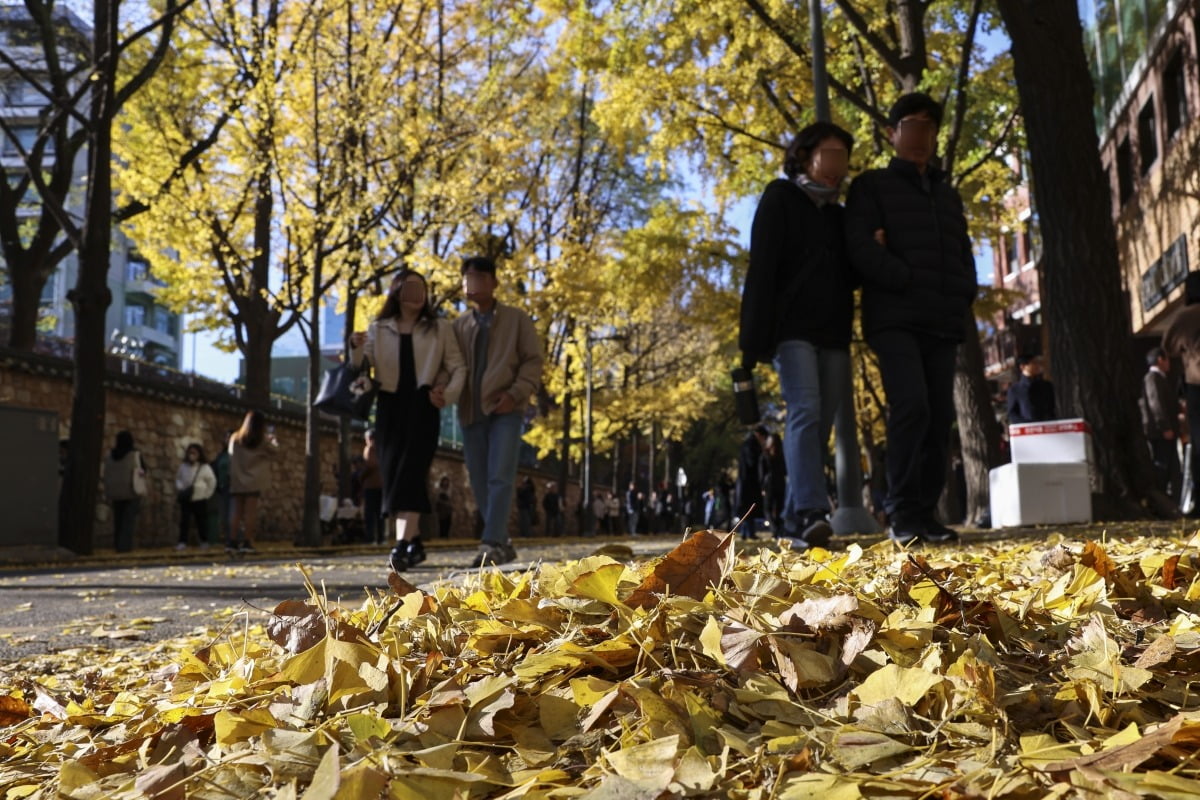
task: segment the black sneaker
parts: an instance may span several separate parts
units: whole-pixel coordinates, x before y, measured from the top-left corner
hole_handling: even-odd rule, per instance
[[[389,567],[394,571],[398,573],[406,571],[409,565],[408,552],[408,542],[400,542],[391,550],[388,560]]]
[[[888,538],[904,546],[910,546],[927,540],[927,530],[922,521],[915,517],[899,514],[894,514],[891,519],[888,530]]]
[[[804,541],[811,547],[826,547],[833,535],[833,530],[829,523],[827,513],[823,510],[811,510],[801,515],[798,533],[798,538]]]
[[[511,541],[500,544],[500,548],[504,559],[504,563],[509,563],[517,559],[517,552],[511,543]]]
[[[942,524],[931,514],[927,514],[922,521],[924,524],[925,532],[922,538],[927,542],[936,544],[939,543],[953,543],[958,541],[959,537],[957,531]]]

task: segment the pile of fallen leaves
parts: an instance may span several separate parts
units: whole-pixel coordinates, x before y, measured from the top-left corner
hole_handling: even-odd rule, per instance
[[[511,573],[489,570],[425,593],[399,579],[356,609],[331,608],[309,584],[309,600],[282,603],[266,624],[230,626],[203,647],[181,640],[160,644],[131,661],[56,674],[53,663],[11,665],[0,672],[0,798],[474,798],[867,797],[1040,798],[1049,796],[1195,798],[1200,791],[1200,614],[1200,538],[1073,542],[1061,538],[909,553],[886,541],[869,549],[738,552],[735,538],[704,531],[652,564],[630,563],[603,555]]]

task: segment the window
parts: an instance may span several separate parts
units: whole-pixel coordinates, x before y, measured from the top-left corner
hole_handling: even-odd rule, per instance
[[[1023,251],[1023,259],[1025,264],[1032,264],[1035,260],[1032,230],[1030,225],[1026,224],[1021,231],[1021,235]]]
[[[1167,64],[1163,74],[1163,94],[1167,139],[1172,138],[1188,117],[1188,111],[1186,93],[1186,75],[1182,48],[1178,48]]]
[[[1132,148],[1127,134],[1121,141],[1117,149],[1116,159],[1119,205],[1124,206],[1133,195],[1133,161]]]
[[[1143,107],[1138,115],[1137,124],[1139,158],[1141,169],[1141,175],[1145,176],[1150,170],[1157,158],[1158,153],[1157,130],[1153,96]]]
[[[6,106],[41,106],[44,101],[43,95],[28,81],[16,76],[13,76],[4,81],[1,95]]]
[[[149,264],[140,258],[131,256],[127,262],[126,267],[126,280],[129,282],[143,282],[149,280],[150,276]]]
[[[127,327],[139,327],[145,325],[146,309],[144,306],[136,305],[130,305],[125,307],[125,322]]]
[[[8,157],[14,157],[19,156],[22,150],[28,153],[34,145],[38,132],[36,126],[28,125],[14,125],[12,131],[15,141],[7,135],[3,135],[3,144],[2,155]]]
[[[1006,258],[1006,274],[1016,274],[1020,269],[1020,261],[1018,249],[1018,238],[1015,233],[1011,233],[1006,236],[1005,242]]]

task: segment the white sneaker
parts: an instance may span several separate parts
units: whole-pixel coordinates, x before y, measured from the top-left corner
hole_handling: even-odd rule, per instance
[[[188,545],[183,542],[178,542],[174,549],[177,551],[183,551],[188,549]]]

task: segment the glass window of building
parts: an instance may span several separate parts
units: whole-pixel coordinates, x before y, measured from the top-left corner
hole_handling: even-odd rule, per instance
[[[1163,74],[1163,95],[1166,130],[1166,137],[1169,139],[1175,135],[1188,117],[1188,107],[1186,93],[1186,77],[1183,48],[1179,47],[1170,58]]]
[[[1116,161],[1119,205],[1124,206],[1133,195],[1133,157],[1132,148],[1127,134],[1121,141],[1117,148]]]
[[[10,128],[15,139],[2,134],[3,143],[0,152],[4,157],[18,157],[22,150],[27,153],[31,151],[37,139],[38,129],[36,125],[14,125]],[[44,154],[53,154],[53,139],[47,139]],[[16,146],[19,141],[20,147]]]
[[[146,307],[139,305],[128,305],[125,309],[125,321],[127,326],[131,327],[142,326],[145,324],[146,312]]]
[[[134,256],[130,256],[126,265],[126,280],[130,282],[142,282],[147,280],[149,276],[149,265],[146,261]]]
[[[1152,96],[1145,104],[1139,113],[1137,122],[1138,148],[1141,173],[1144,177],[1150,170],[1157,158],[1158,153],[1157,130],[1154,100]]]

